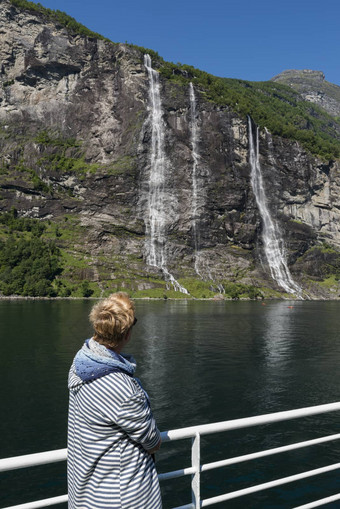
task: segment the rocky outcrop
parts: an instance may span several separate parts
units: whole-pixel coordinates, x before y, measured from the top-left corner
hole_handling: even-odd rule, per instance
[[[273,81],[288,85],[295,90],[306,100],[316,104],[324,109],[331,115],[336,117],[340,116],[340,87],[325,80],[325,76],[322,71],[306,70],[287,70],[272,78]]]
[[[81,254],[88,262],[91,278],[104,286],[152,288],[163,274],[145,264],[145,226],[152,133],[149,112],[149,83],[141,52],[128,46],[73,34],[41,14],[18,10],[6,0],[0,3],[0,59],[2,63],[0,77],[0,210],[5,211],[14,206],[20,215],[55,221],[62,228],[73,228],[69,241],[61,245],[67,250]],[[167,198],[166,248],[168,268],[177,278],[202,278],[217,286],[230,280],[280,290],[271,278],[263,255],[261,233],[261,219],[250,183],[249,147],[247,122],[227,107],[217,106],[205,100],[204,95],[196,91],[199,158],[197,168],[199,203],[198,215],[200,276],[195,272],[192,206],[192,182],[193,160],[191,139],[189,90],[161,78],[161,92],[165,134],[164,147],[169,163],[164,188]],[[314,273],[303,273],[303,258],[310,249],[326,242],[336,250],[340,247],[340,175],[337,161],[326,163],[309,154],[297,143],[280,138],[263,131],[260,135],[260,159],[270,211],[280,227],[294,278],[313,296],[328,296],[327,291],[313,284]],[[331,296],[337,296],[337,286]]]

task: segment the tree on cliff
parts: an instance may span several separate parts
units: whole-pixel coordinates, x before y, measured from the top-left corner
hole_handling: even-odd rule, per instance
[[[14,213],[9,213],[1,216],[1,222],[6,224],[11,233],[6,240],[0,240],[0,292],[6,295],[47,296],[51,296],[55,295],[55,291],[52,285],[53,280],[61,271],[59,262],[60,252],[54,242],[48,242],[41,239],[40,237],[45,226],[37,221],[16,218]],[[29,237],[25,238],[24,236],[19,238],[15,235],[17,231],[26,232]]]

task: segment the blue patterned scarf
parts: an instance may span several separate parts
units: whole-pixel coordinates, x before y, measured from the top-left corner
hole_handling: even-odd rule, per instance
[[[83,346],[75,356],[75,364],[76,374],[85,382],[94,380],[115,372],[122,372],[132,377],[133,377],[136,367],[135,359],[130,355],[118,354],[95,341],[91,338],[86,340]]]

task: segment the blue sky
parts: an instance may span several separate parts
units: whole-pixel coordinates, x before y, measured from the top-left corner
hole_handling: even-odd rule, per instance
[[[64,11],[89,28],[116,42],[128,42],[156,50],[165,60],[189,64],[218,76],[258,81],[267,80],[286,69],[304,69],[323,70],[328,81],[340,85],[340,0],[143,0],[39,0],[46,7]]]

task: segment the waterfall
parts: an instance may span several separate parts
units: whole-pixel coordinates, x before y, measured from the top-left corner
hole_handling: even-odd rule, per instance
[[[248,117],[249,139],[249,153],[251,169],[251,182],[253,190],[262,220],[262,236],[265,254],[270,270],[272,278],[287,292],[301,296],[302,290],[293,280],[286,261],[283,243],[278,226],[272,218],[268,208],[259,159],[259,131],[256,126],[256,139],[254,143],[251,117]]]
[[[189,88],[190,100],[190,125],[191,141],[193,165],[192,170],[192,227],[194,243],[194,251],[195,249],[194,257],[195,261],[194,264],[195,272],[201,276],[199,269],[199,247],[200,241],[199,234],[198,199],[198,188],[197,169],[199,156],[197,147],[198,141],[198,130],[196,114],[196,102],[193,84],[190,82]]]
[[[160,87],[158,73],[151,68],[151,59],[149,55],[144,55],[144,63],[148,72],[149,84],[150,116],[152,130],[149,185],[148,206],[148,220],[146,223],[146,232],[149,238],[147,253],[147,263],[162,269],[165,263],[165,230],[166,220],[164,206],[165,162],[164,151],[164,130],[160,94]]]
[[[168,162],[164,151],[165,130],[163,118],[160,90],[159,73],[152,68],[151,59],[149,55],[144,55],[144,64],[148,72],[149,82],[150,121],[152,130],[151,139],[151,146],[150,167],[147,215],[146,219],[147,251],[146,261],[149,265],[154,266],[162,271],[166,281],[171,283],[174,289],[188,295],[188,291],[178,283],[172,274],[167,270],[166,249],[166,229],[168,217],[167,202],[167,194],[165,188],[166,175],[168,167]]]
[[[269,162],[274,166],[275,166],[274,150],[272,137],[270,132],[269,132],[267,128],[265,128],[266,136],[267,137],[268,149]]]

